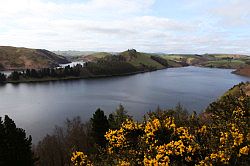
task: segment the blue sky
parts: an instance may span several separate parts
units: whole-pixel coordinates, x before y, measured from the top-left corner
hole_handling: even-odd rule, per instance
[[[229,53],[250,54],[250,0],[7,0],[0,0],[0,45],[8,45],[35,48],[44,48],[50,50],[122,51],[130,48],[134,48],[140,51],[149,52],[180,53]]]

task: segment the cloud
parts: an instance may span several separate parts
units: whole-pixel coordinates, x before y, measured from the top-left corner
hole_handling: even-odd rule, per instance
[[[223,0],[224,3],[220,3],[219,7],[216,7],[212,10],[211,11],[218,16],[219,16],[220,23],[222,23],[229,26],[235,26],[248,25],[249,27],[250,21],[250,1],[248,0]]]
[[[242,28],[243,23],[247,24],[248,7],[243,5],[244,0],[239,0],[240,2],[229,0],[227,4],[225,0],[216,1],[214,0],[208,0],[202,3],[197,0],[182,0],[179,2],[174,2],[166,0],[166,4],[171,3],[178,3],[174,6],[178,6],[186,12],[180,13],[166,6],[155,7],[156,2],[163,3],[159,0],[103,0],[71,1],[25,0],[12,0],[4,1],[0,0],[0,45],[9,45],[39,48],[43,48],[51,50],[86,50],[109,51],[122,51],[131,48],[135,48],[140,51],[155,52],[190,53],[221,52],[246,52],[250,53],[249,47],[250,39],[245,36],[250,31],[235,31],[233,23]],[[160,8],[170,12],[160,13]],[[240,23],[233,21],[237,19]],[[236,9],[231,9],[234,5]],[[243,10],[247,13],[241,12]]]

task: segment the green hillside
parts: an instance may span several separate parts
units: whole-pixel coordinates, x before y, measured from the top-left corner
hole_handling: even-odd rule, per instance
[[[76,53],[74,57],[73,55],[71,56],[65,56],[68,60],[73,61],[85,61],[83,62],[95,61],[101,58],[103,58],[107,56],[111,56],[112,54],[105,52],[84,52],[84,54],[80,55],[76,55]]]
[[[65,57],[57,55],[56,54],[46,50],[42,49],[34,49],[24,48],[5,46],[0,46],[0,69],[10,70],[19,69],[24,69],[33,68],[37,69],[40,68],[44,68],[55,67],[63,63],[69,63],[69,62]]]
[[[236,85],[227,91],[223,96],[229,95],[238,96],[238,98],[241,94],[241,90],[242,91],[247,95],[250,96],[250,82],[244,82],[246,83],[241,83]]]
[[[121,53],[119,55],[125,59],[126,61],[127,62],[131,64],[136,67],[145,67],[145,66],[149,67],[153,67],[157,69],[165,68],[164,67],[164,66],[158,62],[152,59],[150,54],[142,53],[135,51],[137,50],[131,49],[133,50],[129,50]]]
[[[191,65],[207,67],[218,68],[224,68],[237,69],[243,67],[244,67],[250,64],[250,57],[245,55],[231,54],[205,54],[201,55],[193,54],[165,54],[167,55],[162,55],[163,58],[177,62],[186,63],[187,65]]]

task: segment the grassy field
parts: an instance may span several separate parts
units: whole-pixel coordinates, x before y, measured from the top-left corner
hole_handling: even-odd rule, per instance
[[[189,65],[194,65],[206,67],[221,68],[227,68],[236,69],[241,68],[249,64],[250,64],[250,57],[245,55],[231,54],[206,54],[202,55],[190,54],[168,54],[162,56],[163,58],[177,62],[187,63]]]
[[[240,60],[233,60],[227,61],[229,60],[218,60],[216,61],[209,61],[204,63],[203,66],[205,67],[220,68],[227,68],[234,69],[244,67],[246,65],[244,61]]]
[[[149,54],[136,52],[135,54],[131,54],[131,52],[127,51],[120,53],[121,56],[125,57],[125,58],[127,61],[128,62],[134,66],[139,67],[142,65],[156,67],[154,68],[160,69],[164,68],[164,66],[157,62],[152,59],[151,60],[151,55]]]

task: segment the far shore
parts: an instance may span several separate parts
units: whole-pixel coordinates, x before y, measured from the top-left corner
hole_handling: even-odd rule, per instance
[[[119,74],[105,75],[92,75],[88,76],[72,77],[74,76],[59,78],[50,77],[39,79],[35,78],[31,79],[23,79],[16,81],[7,81],[4,83],[10,83],[14,84],[21,83],[35,83],[42,82],[59,81],[75,80],[84,79],[96,79],[100,78],[113,77],[126,76],[138,74],[143,73],[152,72],[154,71],[168,69],[168,67],[165,68],[152,70],[141,71],[126,73]],[[250,74],[243,74],[236,71],[238,70],[235,70],[230,73],[238,75],[242,76],[249,77],[250,77]],[[1,73],[16,71],[23,71],[27,69],[20,69],[18,70],[4,70],[0,71],[0,73],[3,72]],[[218,69],[229,69],[227,68],[215,68]],[[198,67],[203,67],[205,66],[195,66]],[[180,66],[183,67],[189,67],[187,66]],[[211,67],[204,67],[206,68],[210,68]],[[175,68],[177,68],[176,66]],[[180,68],[179,66],[178,68]]]
[[[73,77],[69,77],[57,78],[49,77],[41,79],[35,79],[37,78],[32,79],[28,79],[24,80],[25,79],[21,80],[23,79],[16,81],[6,81],[6,83],[18,84],[19,83],[33,83],[42,82],[59,81],[75,80],[84,79],[96,79],[100,78],[113,77],[126,76],[138,74],[143,73],[152,72],[154,71],[167,69],[168,68],[164,68],[155,70],[142,71],[127,73],[120,74],[104,75],[97,75],[87,76]]]

